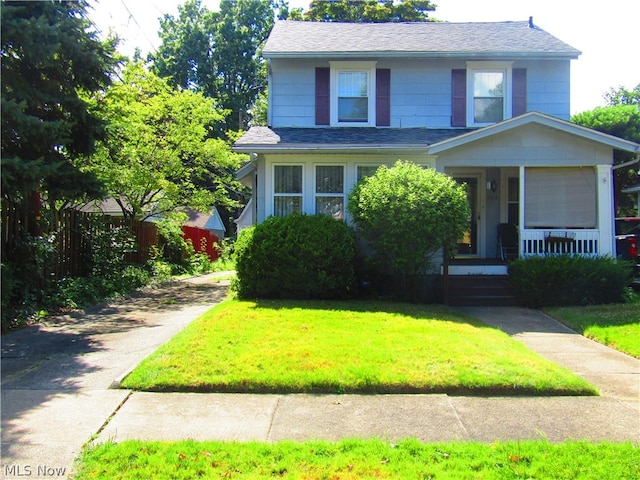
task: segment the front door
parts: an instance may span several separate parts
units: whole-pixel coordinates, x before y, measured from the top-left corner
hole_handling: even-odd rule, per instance
[[[457,240],[457,249],[456,256],[478,256],[479,250],[479,232],[480,212],[479,193],[480,175],[474,176],[469,175],[467,176],[454,176],[455,181],[466,186],[467,193],[471,214],[469,220],[469,225],[468,229],[462,237]]]

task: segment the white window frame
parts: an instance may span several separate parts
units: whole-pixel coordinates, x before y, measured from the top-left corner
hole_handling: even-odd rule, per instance
[[[272,176],[271,183],[272,199],[271,204],[272,214],[276,216],[276,208],[275,203],[277,197],[300,197],[300,213],[304,213],[305,173],[305,166],[301,163],[292,164],[288,163],[273,163],[271,171]],[[277,167],[300,167],[302,176],[301,183],[301,192],[299,193],[292,192],[288,193],[277,193],[276,190],[276,174],[275,174]]]
[[[512,66],[513,62],[467,62],[467,83],[467,93],[466,97],[467,107],[467,117],[466,122],[468,127],[481,127],[491,125],[494,123],[481,123],[475,122],[474,81],[476,73],[481,73],[485,72],[492,73],[502,73],[504,77],[503,94],[503,116],[502,121],[512,117]]]
[[[356,167],[356,173],[355,171],[356,176],[355,178],[356,184],[359,180],[360,167],[361,168],[374,168],[377,170],[382,164],[357,164]]]
[[[329,62],[331,71],[330,79],[330,122],[331,126],[366,127],[375,126],[376,118],[376,62],[354,62],[335,61]],[[368,122],[342,122],[338,120],[338,75],[343,72],[362,72],[367,73],[368,116]]]
[[[346,180],[346,164],[340,163],[339,164],[333,163],[319,163],[314,165],[313,169],[314,171],[314,177],[313,181],[314,201],[313,207],[316,214],[323,213],[317,211],[317,198],[327,197],[334,198],[338,197],[342,198],[342,213],[340,217],[332,217],[338,220],[344,221],[346,212],[346,193],[347,187]],[[342,193],[333,192],[321,193],[317,192],[317,167],[342,167]]]

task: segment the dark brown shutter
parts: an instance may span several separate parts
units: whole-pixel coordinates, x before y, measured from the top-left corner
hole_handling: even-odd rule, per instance
[[[452,69],[452,107],[451,126],[458,127],[462,127],[466,126],[466,69]]]
[[[514,68],[512,71],[512,115],[513,117],[527,113],[527,70],[524,68]]]
[[[320,67],[315,69],[315,125],[330,125],[330,68]]]
[[[390,69],[376,69],[376,126],[390,126]]]

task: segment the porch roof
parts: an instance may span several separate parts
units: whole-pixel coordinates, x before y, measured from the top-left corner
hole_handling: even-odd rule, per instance
[[[535,124],[544,126],[589,140],[609,146],[615,149],[640,154],[640,144],[626,140],[563,120],[538,112],[531,112],[509,119],[496,124],[479,129],[451,138],[445,139],[429,147],[429,154],[437,154],[447,150],[468,144],[494,135],[512,130],[526,125]]]
[[[471,129],[392,128],[358,127],[296,128],[292,127],[251,127],[234,145],[234,151],[247,153],[256,152],[327,150],[412,150],[421,149],[426,152],[427,148],[431,145],[472,132]]]

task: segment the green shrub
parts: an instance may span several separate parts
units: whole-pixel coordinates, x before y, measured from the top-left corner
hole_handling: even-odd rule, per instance
[[[346,225],[327,216],[318,215],[312,216],[296,214],[282,218],[271,217],[256,226],[242,231],[235,245],[235,256],[237,277],[232,287],[241,298],[265,298],[320,299],[345,298],[355,294],[355,278],[354,265],[356,253],[356,243],[352,230]]]
[[[12,248],[3,260],[1,268],[1,327],[3,331],[21,326],[38,312],[50,293],[52,285],[50,274],[55,258],[55,235],[39,236],[25,235],[15,240]]]
[[[516,260],[509,264],[510,283],[515,287],[517,300],[524,306],[536,308],[550,306],[589,305],[622,302],[625,298],[632,270],[631,264],[608,257],[592,257],[561,255],[551,255],[547,256],[534,256]]]
[[[429,269],[431,257],[443,247],[461,236],[469,226],[469,206],[465,187],[455,182],[451,177],[432,168],[425,168],[410,162],[399,161],[391,168],[380,166],[373,176],[366,178],[357,184],[349,195],[347,208],[352,217],[358,233],[374,251],[375,257],[388,272],[410,275],[423,273]]]

